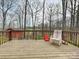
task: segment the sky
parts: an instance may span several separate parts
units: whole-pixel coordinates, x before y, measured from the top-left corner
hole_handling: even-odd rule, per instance
[[[49,4],[50,3],[57,3],[62,1],[60,0],[47,0]]]
[[[56,3],[59,1],[57,0],[48,0],[51,4],[51,2]]]

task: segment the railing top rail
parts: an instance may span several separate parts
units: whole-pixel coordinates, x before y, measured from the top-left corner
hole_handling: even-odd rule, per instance
[[[45,32],[50,32],[50,30],[29,30],[29,29],[24,32],[42,32],[42,31]],[[62,32],[66,32],[73,33],[79,33],[79,31],[67,30],[62,30]],[[25,31],[23,30],[10,30],[13,32],[23,32]],[[7,30],[1,30],[0,33],[3,32],[10,32]],[[54,30],[51,30],[52,33]]]

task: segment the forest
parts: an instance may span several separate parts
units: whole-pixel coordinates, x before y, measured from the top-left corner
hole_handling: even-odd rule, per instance
[[[47,0],[0,0],[0,27],[3,31],[4,30],[8,28],[12,28],[23,29],[29,28],[34,29],[43,29],[41,30],[46,29],[52,30],[50,29],[55,28],[59,28],[66,29],[70,29],[72,30],[76,28],[77,30],[79,27],[79,19],[78,21],[79,17],[79,1],[77,0],[62,0],[55,2],[57,3],[50,2]]]

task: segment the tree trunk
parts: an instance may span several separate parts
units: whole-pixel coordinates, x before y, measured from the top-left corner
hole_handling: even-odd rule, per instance
[[[21,17],[22,16],[18,15],[19,19],[19,28],[21,29],[22,28],[21,23]]]
[[[76,27],[78,30],[79,28],[79,5],[78,3],[77,15]]]
[[[51,34],[51,23],[52,11],[52,7],[50,10],[50,22],[49,20],[50,26],[49,25],[50,28],[50,36]]]
[[[33,32],[34,30],[33,35],[33,39],[35,39],[35,26],[36,22],[37,18],[36,20],[37,16],[37,12],[35,14],[35,20],[33,24]],[[35,10],[37,11],[37,9]]]
[[[76,4],[77,0],[70,0],[71,4],[71,29],[75,27],[75,23],[76,19],[75,20],[76,12]]]
[[[28,0],[25,0],[25,13],[24,24],[24,38],[26,38],[26,33],[25,35],[26,31],[26,21],[27,9],[27,4]]]
[[[44,28],[44,22],[45,10],[45,0],[43,2],[43,14],[42,25],[42,37],[44,34],[43,32]]]
[[[3,30],[5,29],[5,25],[6,21],[5,23],[6,19],[6,14],[7,13],[3,12]]]
[[[63,15],[62,27],[64,29],[66,26],[66,17],[67,5],[67,0],[62,0],[62,3]]]

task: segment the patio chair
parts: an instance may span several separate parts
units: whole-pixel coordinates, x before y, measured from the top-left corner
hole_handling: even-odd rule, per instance
[[[53,34],[50,38],[50,42],[53,43],[54,43],[60,46],[62,42],[62,30],[54,30],[54,33]]]

